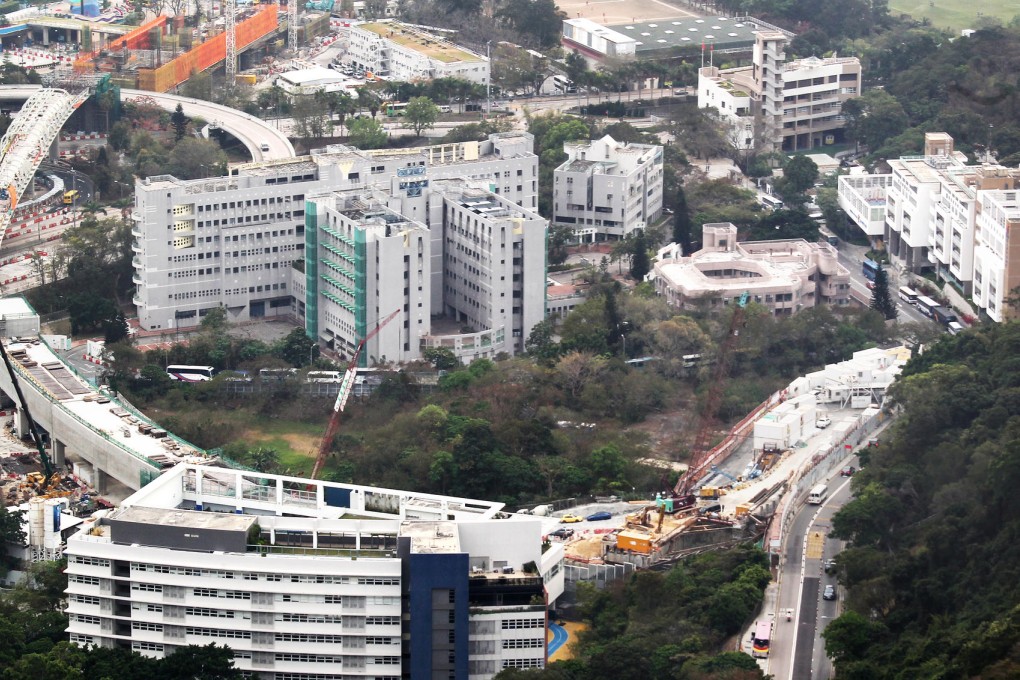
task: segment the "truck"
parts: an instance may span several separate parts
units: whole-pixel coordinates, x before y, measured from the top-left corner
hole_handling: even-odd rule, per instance
[[[943,326],[948,327],[949,322],[956,322],[959,320],[953,312],[945,307],[937,306],[931,310],[932,312],[932,318]]]

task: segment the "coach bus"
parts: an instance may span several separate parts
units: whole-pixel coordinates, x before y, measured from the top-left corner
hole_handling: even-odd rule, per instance
[[[199,382],[208,381],[212,379],[214,372],[214,367],[210,366],[186,365],[169,365],[166,369],[167,375],[173,380],[185,382]]]
[[[915,305],[917,303],[920,293],[909,287],[904,286],[899,288],[898,297],[905,302],[911,305]]]

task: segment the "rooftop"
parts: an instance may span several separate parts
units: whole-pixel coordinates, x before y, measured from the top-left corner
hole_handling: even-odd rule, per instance
[[[150,525],[183,527],[210,530],[246,531],[257,522],[256,516],[179,509],[171,510],[139,506],[128,506],[117,509],[109,515],[109,519]]]
[[[674,47],[696,50],[700,50],[702,45],[725,49],[747,48],[755,43],[755,32],[768,28],[751,20],[735,20],[727,17],[705,18],[685,16],[651,21],[607,26],[613,31],[635,39],[638,53]]]
[[[420,554],[437,553],[452,553],[461,552],[461,548],[456,523],[448,521],[405,521],[400,524],[399,535],[411,539],[411,552]]]
[[[438,37],[397,22],[381,22],[362,24],[356,27],[373,33],[398,45],[412,50],[443,63],[486,61],[485,57],[478,55]]]

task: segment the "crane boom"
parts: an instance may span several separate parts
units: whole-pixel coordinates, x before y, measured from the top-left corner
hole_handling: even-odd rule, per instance
[[[310,478],[315,479],[324,465],[335,435],[339,428],[340,416],[353,389],[357,372],[357,365],[365,344],[377,335],[383,327],[399,314],[402,310],[398,309],[380,321],[372,331],[360,340],[348,365],[341,383],[341,386],[320,445]]]
[[[739,330],[743,323],[748,296],[746,292],[739,297],[731,319],[727,335],[720,346],[714,371],[702,411],[700,425],[691,450],[691,460],[687,469],[680,477],[673,491],[674,497],[682,498],[689,494],[694,485],[704,472],[711,449],[707,446],[713,424],[721,402],[732,353],[739,336]]]

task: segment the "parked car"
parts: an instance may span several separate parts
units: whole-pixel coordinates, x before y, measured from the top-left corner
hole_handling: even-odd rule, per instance
[[[584,518],[588,521],[598,521],[611,519],[612,515],[609,511],[599,511],[589,515]]]
[[[827,416],[822,416],[816,418],[816,427],[820,429],[827,428],[831,423],[831,419]]]
[[[847,466],[842,468],[840,473],[841,477],[850,477],[856,472],[856,468],[852,466]]]
[[[825,586],[823,593],[823,600],[836,600],[836,593],[835,586],[830,584]]]
[[[584,518],[580,516],[568,513],[561,517],[560,522],[564,524],[569,523],[575,523],[584,521]]]
[[[556,537],[565,540],[573,536],[575,531],[571,528],[565,527],[561,527],[549,533],[549,537]]]

